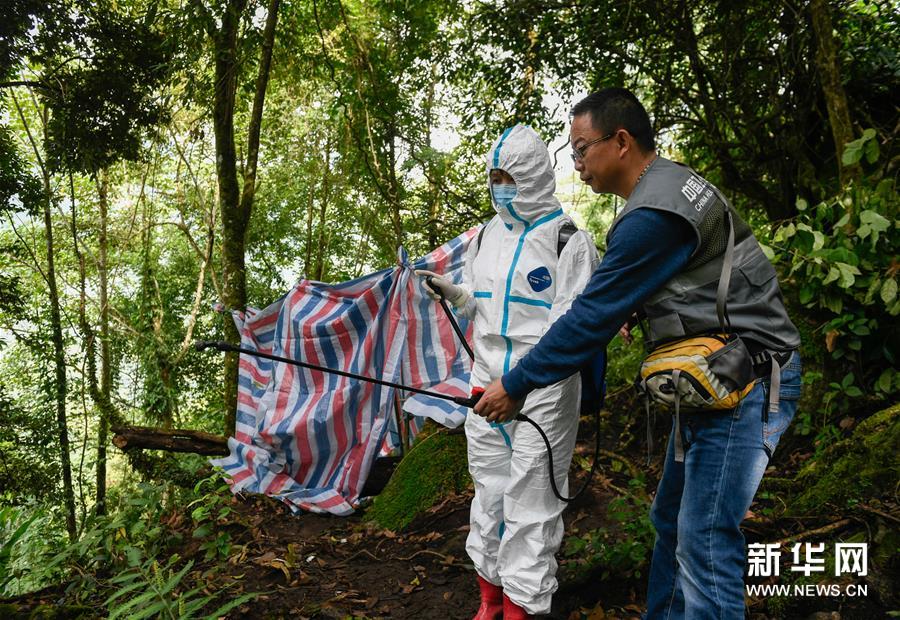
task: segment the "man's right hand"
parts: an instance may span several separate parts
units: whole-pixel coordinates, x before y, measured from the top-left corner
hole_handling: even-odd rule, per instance
[[[637,314],[633,314],[629,319],[620,329],[618,333],[627,344],[632,344],[634,339],[631,333],[633,327],[639,323],[639,319]]]
[[[454,284],[444,277],[430,271],[424,270],[415,270],[414,273],[423,278],[423,285],[428,295],[434,300],[439,300],[442,296],[456,308],[464,306],[469,296],[468,292],[462,287]],[[431,277],[430,281],[427,276]]]

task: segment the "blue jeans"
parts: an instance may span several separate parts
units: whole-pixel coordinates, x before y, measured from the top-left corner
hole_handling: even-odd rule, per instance
[[[782,369],[779,412],[764,416],[768,403],[769,381],[761,379],[735,409],[721,412],[681,413],[681,428],[685,457],[683,464],[674,461],[673,436],[669,439],[664,469],[650,515],[657,534],[649,574],[647,619],[701,619],[740,620],[744,618],[744,591],[745,543],[740,524],[750,506],[772,453],[795,414],[800,393],[801,359],[796,351]]]

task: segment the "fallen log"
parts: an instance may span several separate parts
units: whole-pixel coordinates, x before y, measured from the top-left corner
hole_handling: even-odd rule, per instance
[[[203,455],[228,455],[229,451],[226,437],[204,432],[191,430],[171,430],[148,427],[130,426],[113,428],[114,433],[113,444],[124,451],[135,449],[152,449],[173,452],[195,453]]]

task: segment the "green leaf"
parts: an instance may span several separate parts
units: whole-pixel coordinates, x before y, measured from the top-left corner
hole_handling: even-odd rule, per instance
[[[233,609],[245,603],[258,597],[260,593],[247,593],[229,602],[212,612],[209,617],[217,618],[225,615]]]
[[[864,131],[860,140],[862,142],[870,140],[875,137],[876,131],[872,128],[868,128],[864,130]]]
[[[837,280],[842,275],[839,269],[835,267],[831,267],[825,279],[823,280],[823,284],[828,284],[832,282]]]
[[[138,566],[141,562],[142,554],[141,550],[133,546],[129,545],[126,549],[126,555],[129,566],[132,567]]]
[[[138,571],[129,570],[109,579],[109,583],[116,584],[129,582],[137,578],[140,574]]]
[[[136,612],[132,612],[128,617],[128,620],[141,620],[153,617],[172,617],[170,616],[162,616],[161,612],[165,610],[169,610],[169,614],[173,614],[177,610],[173,610],[168,602],[164,601],[157,601],[157,602]]]
[[[141,580],[119,589],[113,595],[108,598],[104,604],[104,607],[109,607],[112,602],[121,597],[139,588],[148,586],[145,582]]]
[[[109,620],[113,620],[124,615],[130,616],[134,611],[132,608],[140,609],[142,605],[157,597],[156,593],[152,589],[137,597],[126,602],[121,606],[112,611],[109,617]]]
[[[183,577],[193,565],[193,560],[187,562],[183,568],[177,573],[171,576],[162,589],[162,593],[170,593],[178,585]]]
[[[759,245],[767,259],[771,262],[774,262],[775,256],[775,252],[770,246],[760,243]]]
[[[863,395],[862,391],[858,387],[854,386],[851,386],[845,390],[845,394],[853,398],[859,397]]]
[[[779,228],[776,232],[773,239],[777,242],[785,241],[792,237],[796,234],[796,228],[793,223],[788,223],[787,225]]]
[[[863,336],[870,335],[871,333],[870,329],[866,325],[863,324],[855,326],[850,330],[856,335]]]
[[[799,197],[796,201],[795,205],[797,210],[801,212],[806,210],[808,207],[808,202],[804,199]]]
[[[202,538],[207,536],[211,533],[212,529],[210,525],[206,524],[200,526],[193,531],[192,538]]]
[[[844,166],[850,166],[858,163],[862,155],[862,144],[858,139],[847,143],[842,156],[842,162]]]
[[[883,302],[887,305],[891,304],[897,297],[898,287],[897,280],[893,279],[885,280],[881,287],[880,295]]]
[[[848,387],[853,384],[855,378],[854,373],[850,372],[850,373],[846,374],[841,383],[841,386],[846,389]]]
[[[826,295],[822,303],[825,307],[831,311],[836,314],[841,314],[843,309],[843,300],[840,296],[832,295]]]
[[[799,291],[799,299],[800,303],[805,305],[814,299],[816,292],[814,288],[805,284]]]
[[[852,287],[855,282],[855,275],[861,275],[861,273],[857,267],[839,261],[836,265],[840,272],[840,276],[839,287],[846,289]]]
[[[881,281],[879,277],[875,276],[872,280],[863,301],[863,303],[867,305],[872,303],[875,294],[877,293],[881,286]]]
[[[824,247],[826,239],[824,234],[820,231],[816,230],[812,232],[814,237],[813,247],[813,251],[818,250]]]
[[[830,262],[842,262],[850,265],[857,266],[859,263],[859,257],[850,249],[843,247],[837,247],[839,248],[823,249],[811,254],[812,257],[818,256],[824,258]]]
[[[880,148],[879,144],[877,140],[871,140],[866,144],[865,151],[865,156],[866,160],[869,164],[873,164],[879,159],[880,153]]]
[[[873,210],[865,210],[860,213],[860,219],[861,223],[869,225],[871,229],[880,232],[882,232],[890,228],[890,221],[875,211]]]
[[[886,368],[881,374],[875,383],[875,387],[880,391],[886,393],[890,393],[892,390],[892,380],[895,373],[894,369],[890,368]]]

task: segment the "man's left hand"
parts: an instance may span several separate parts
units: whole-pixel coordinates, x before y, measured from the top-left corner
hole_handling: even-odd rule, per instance
[[[486,418],[486,421],[491,422],[503,423],[513,419],[518,414],[522,407],[524,401],[517,401],[512,399],[503,387],[502,383],[499,379],[494,381],[486,388],[484,393],[473,409],[476,414]]]

